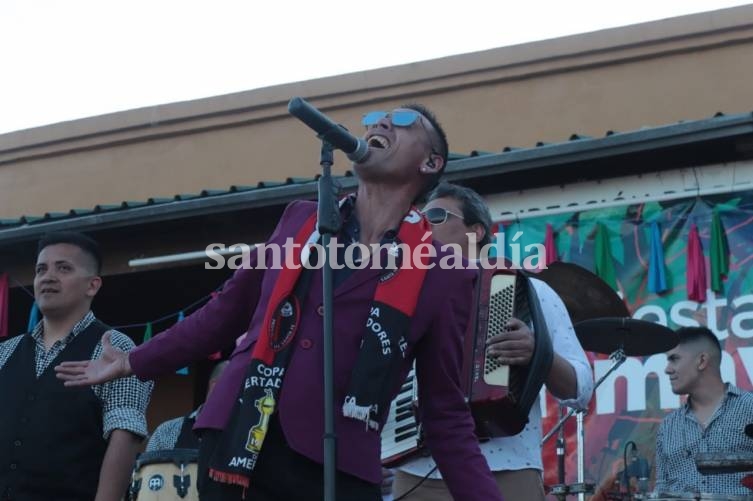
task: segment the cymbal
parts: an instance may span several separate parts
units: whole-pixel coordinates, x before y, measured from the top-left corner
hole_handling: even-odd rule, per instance
[[[531,275],[547,283],[562,299],[574,324],[588,319],[606,317],[630,317],[629,312],[623,301],[613,289],[597,275],[578,265],[559,261],[550,264],[547,268]]]
[[[584,350],[605,354],[610,354],[621,348],[627,356],[642,356],[666,352],[678,345],[678,335],[672,330],[659,324],[651,322],[623,317],[621,318],[598,318],[582,321],[574,325],[576,334]]]

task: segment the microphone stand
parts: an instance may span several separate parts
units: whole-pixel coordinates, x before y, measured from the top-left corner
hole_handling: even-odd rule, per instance
[[[323,369],[324,423],[323,437],[324,487],[324,501],[335,501],[337,439],[335,431],[333,316],[334,315],[333,282],[333,272],[330,260],[330,239],[339,233],[341,226],[341,217],[337,197],[337,190],[331,175],[331,168],[334,162],[333,149],[337,148],[342,149],[351,160],[357,161],[368,155],[368,146],[365,141],[360,140],[349,134],[344,127],[335,123],[300,97],[293,97],[288,104],[288,111],[318,133],[317,137],[322,141],[320,160],[322,175],[318,182],[318,196],[317,229],[321,237],[325,261],[323,269]]]
[[[556,497],[559,501],[563,501],[567,498],[569,487],[566,483],[565,467],[566,445],[564,434],[564,426],[560,426],[558,432],[558,437],[556,443],[556,449],[558,476],[558,484],[551,486],[550,494]],[[566,411],[565,407],[560,405],[558,409],[558,416],[562,417]]]
[[[585,483],[585,471],[584,452],[585,432],[583,419],[585,411],[581,411],[571,408],[568,413],[561,417],[554,427],[543,437],[540,443],[542,446],[556,433],[563,428],[564,424],[572,415],[577,413],[577,430],[576,434],[577,444],[577,453],[578,459],[577,466],[577,470],[578,483],[571,486],[563,485],[556,486],[558,490],[555,494],[560,498],[569,494],[577,494],[580,501],[584,501],[586,493],[591,490],[593,486]],[[599,380],[595,382],[594,391],[620,366],[626,361],[626,354],[621,346],[609,356],[613,363],[609,369]]]
[[[613,365],[609,369],[594,385],[594,391],[600,386],[602,382],[626,361],[626,355],[621,347],[608,357],[613,361]],[[572,415],[579,411],[573,408],[571,408],[568,413],[561,418],[556,424],[542,439],[540,443],[542,445],[546,443],[564,424]]]
[[[566,443],[564,435],[564,427],[560,427],[557,440],[556,447],[556,453],[558,460],[558,484],[565,484],[565,467],[566,447]],[[564,407],[560,405],[561,413],[564,412]]]
[[[335,431],[334,374],[333,301],[333,272],[330,260],[330,239],[337,235],[341,226],[341,217],[337,199],[337,189],[331,175],[331,169],[334,160],[333,146],[322,137],[320,164],[322,168],[322,175],[318,182],[318,199],[317,228],[321,236],[325,260],[323,270],[323,349],[324,430],[323,441],[324,477],[324,501],[336,501],[336,462],[337,440]]]

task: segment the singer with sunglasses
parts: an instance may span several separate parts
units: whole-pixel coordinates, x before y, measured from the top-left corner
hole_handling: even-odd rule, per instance
[[[476,272],[466,269],[441,269],[439,263],[450,254],[431,238],[431,226],[413,204],[436,184],[447,162],[448,150],[446,136],[433,114],[419,104],[363,116],[368,154],[352,167],[358,178],[357,192],[341,201],[342,228],[336,239],[343,244],[337,251],[339,268],[334,266],[334,366],[337,448],[337,501],[381,501],[380,432],[391,404],[414,361],[421,385],[420,412],[428,443],[455,499],[466,501],[497,501],[502,499],[475,437],[473,420],[462,393],[460,376],[462,339],[470,314]],[[248,330],[198,417],[195,426],[202,434],[199,462],[199,491],[202,500],[320,500],[323,496],[323,344],[322,269],[313,264],[320,253],[305,244],[318,242],[315,202],[300,201],[289,204],[266,246],[266,263],[272,263],[272,248],[292,239],[299,244],[280,269],[256,269],[256,255],[225,284],[223,292],[198,311],[128,354],[110,346],[99,360],[63,364],[56,369],[69,386],[91,384],[132,374],[149,380],[206,357]],[[413,266],[371,267],[367,263],[387,263],[388,254],[418,255]],[[363,254],[363,247],[379,245],[378,255]],[[433,256],[413,251],[420,245],[430,246]]]
[[[549,286],[540,280],[532,279],[552,342],[555,355],[546,383],[549,392],[563,404],[583,409],[587,406],[593,392],[593,380],[588,360],[576,337],[567,311],[561,299]],[[506,501],[543,501],[545,496],[542,477],[543,468],[540,443],[542,437],[540,404],[538,400],[532,406],[526,428],[515,436],[494,438],[479,445]],[[488,255],[481,252],[482,246],[491,244],[491,215],[482,198],[474,191],[465,187],[443,183],[431,192],[423,212],[433,227],[433,235],[439,241],[462,251],[465,258],[471,255]],[[405,464],[397,471],[394,487],[395,498],[416,501],[440,501],[452,499],[443,478],[444,472],[437,472],[435,458],[420,457]],[[514,317],[507,325],[508,331],[491,338],[487,353],[506,365],[528,365],[534,351],[534,337],[528,326]]]

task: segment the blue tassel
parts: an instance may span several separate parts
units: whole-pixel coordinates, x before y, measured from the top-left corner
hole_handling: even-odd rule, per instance
[[[34,328],[35,328],[39,321],[39,310],[38,306],[36,302],[34,302],[30,311],[28,324],[27,331],[29,333],[33,332]]]
[[[187,366],[176,371],[176,374],[181,375],[189,375],[189,369]],[[177,323],[183,320],[184,320],[185,316],[183,311],[181,310],[178,315]]]
[[[657,294],[667,291],[666,269],[664,259],[664,255],[660,229],[657,221],[651,222],[650,235],[650,250],[648,276],[648,291]]]

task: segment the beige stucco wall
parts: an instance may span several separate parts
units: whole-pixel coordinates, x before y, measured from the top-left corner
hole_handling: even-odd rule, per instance
[[[564,141],[573,133],[600,136],[608,130],[625,130],[709,117],[718,111],[737,113],[753,110],[753,5],[394,67],[113,114],[0,135],[0,217],[10,217],[185,193],[294,176],[314,176],[318,171],[318,143],[310,130],[286,113],[289,97],[302,95],[338,121],[357,131],[360,114],[373,108],[389,108],[405,101],[421,101],[436,111],[447,130],[453,152],[467,153],[474,149],[499,152],[504,146],[532,146],[538,141]],[[335,168],[340,173],[349,166],[344,157],[338,156]]]

